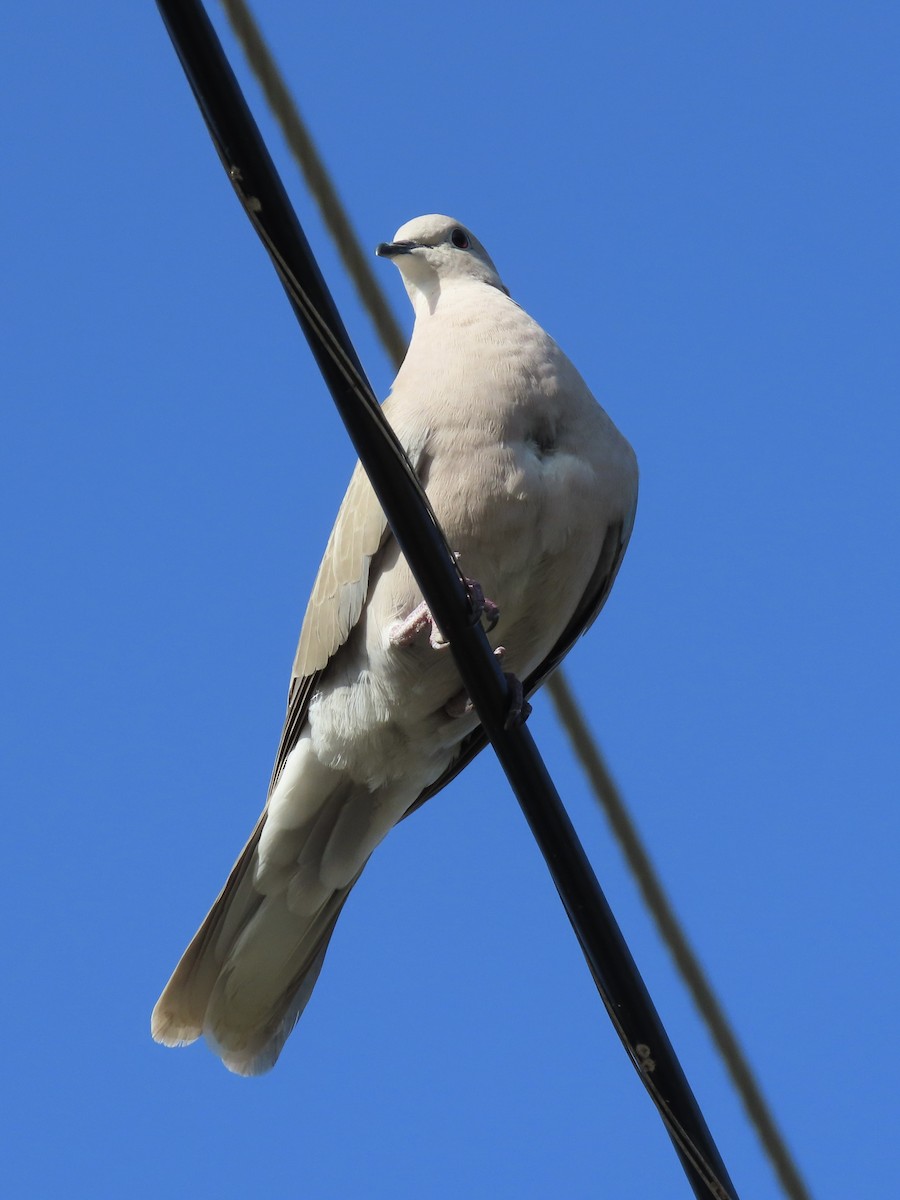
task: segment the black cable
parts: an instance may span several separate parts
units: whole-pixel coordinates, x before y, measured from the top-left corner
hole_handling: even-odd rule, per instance
[[[602,804],[613,832],[621,847],[649,910],[715,1043],[782,1186],[790,1200],[810,1200],[810,1194],[755,1077],[747,1057],[667,897],[661,881],[572,692],[561,672],[557,672],[548,683],[548,690],[559,717],[571,740],[573,748]]]
[[[810,1200],[810,1195],[744,1051],[670,903],[625,802],[604,761],[603,755],[567,680],[564,669],[560,666],[544,683],[560,721],[602,807],[660,933],[677,966],[721,1056],[781,1184],[790,1200]],[[332,179],[246,0],[219,0],[303,176],[353,284],[396,371],[401,363],[407,346],[404,334],[365,255]]]
[[[293,101],[284,79],[247,5],[241,0],[221,0],[227,17],[252,66],[268,103],[304,175],[309,190],[331,234],[347,272],[396,369],[405,355],[406,340],[403,330],[383,296],[374,272],[354,233],[353,226],[312,138]]]
[[[467,590],[414,474],[378,406],[278,176],[203,7],[197,0],[156,0],[219,155],[241,201],[268,250],[344,423],[436,622],[447,639],[462,680],[541,849],[611,1019],[666,1126],[696,1196],[736,1200],[736,1192],[642,980],[529,731],[521,724],[506,728],[510,689],[479,622],[474,622]]]

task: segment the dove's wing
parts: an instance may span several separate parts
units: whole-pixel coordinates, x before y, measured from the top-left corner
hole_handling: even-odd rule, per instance
[[[357,463],[326,547],[308,604],[293,665],[286,716],[277,752],[269,789],[270,794],[305,723],[309,704],[321,671],[338,648],[343,645],[360,617],[367,593],[372,560],[390,533],[384,514],[361,464]]]
[[[373,561],[392,535],[383,511],[364,469],[357,462],[328,541],[305,614],[291,677],[287,712],[276,757],[269,789],[270,794],[289,754],[297,743],[319,675],[334,654],[346,641],[359,619],[367,597]],[[427,466],[423,435],[404,447],[414,469],[421,476]],[[383,406],[387,415],[391,411],[390,397]],[[404,442],[402,430],[396,429],[397,436]]]
[[[322,669],[334,653],[346,640],[359,618],[366,596],[371,561],[388,534],[386,519],[362,465],[357,463],[326,547],[306,610],[292,672],[292,690],[298,681]]]
[[[633,509],[626,524],[620,521],[610,525],[607,529],[596,566],[584,594],[568,624],[547,657],[525,682],[525,692],[531,695],[558,666],[579,637],[585,633],[600,613],[610,593],[627,548],[634,520]]]

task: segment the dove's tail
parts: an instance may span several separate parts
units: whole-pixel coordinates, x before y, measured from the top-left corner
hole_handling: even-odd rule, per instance
[[[304,731],[282,767],[265,809],[216,902],[181,959],[152,1013],[151,1032],[156,1041],[172,1046],[190,1043],[203,1036],[230,1070],[246,1076],[270,1070],[311,995],[343,904],[376,846],[410,806],[421,788],[419,776],[384,782],[372,788],[357,783],[342,770],[320,762],[308,732]]]
[[[320,971],[337,918],[358,874],[346,885],[326,895],[317,910],[304,916],[289,908],[286,891],[263,896],[254,884],[258,842],[265,822],[264,813],[215,904],[185,952],[152,1012],[151,1031],[155,1040],[169,1046],[187,1045],[203,1035],[228,1068],[241,1075],[257,1075],[271,1069],[308,1001]]]

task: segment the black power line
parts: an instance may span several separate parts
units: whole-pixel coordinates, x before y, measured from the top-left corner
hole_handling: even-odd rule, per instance
[[[156,0],[226,171],[246,212],[269,253],[345,425],[436,622],[448,640],[462,680],[541,849],[612,1022],[666,1126],[696,1196],[736,1200],[736,1192],[639,973],[534,742],[523,723],[506,728],[510,689],[479,622],[474,621],[468,592],[417,479],[380,410],[278,176],[205,11],[198,0]]]
[[[724,1062],[782,1186],[790,1200],[810,1200],[809,1193],[737,1037],[669,901],[626,804],[605,763],[599,747],[561,667],[548,678],[545,685],[561,723],[617,839],[662,938],[668,948]],[[407,346],[403,332],[369,264],[335,186],[262,33],[245,0],[219,0],[302,173],[346,269],[395,369],[399,368]]]

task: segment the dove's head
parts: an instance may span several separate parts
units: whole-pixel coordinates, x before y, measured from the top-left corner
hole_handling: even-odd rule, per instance
[[[450,217],[439,215],[429,215],[415,218],[401,227],[391,242],[378,244],[375,254],[394,260],[415,308],[424,301],[432,312],[444,286],[473,282],[494,287],[508,294],[489,255],[475,236],[462,224]]]

